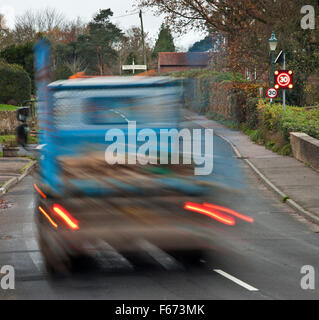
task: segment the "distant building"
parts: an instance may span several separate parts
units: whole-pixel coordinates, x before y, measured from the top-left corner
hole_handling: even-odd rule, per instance
[[[210,55],[208,52],[176,52],[178,53],[172,52],[158,52],[158,72],[163,73],[181,71],[192,69],[206,68],[208,66]]]

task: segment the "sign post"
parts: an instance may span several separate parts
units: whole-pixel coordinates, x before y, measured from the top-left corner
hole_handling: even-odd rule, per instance
[[[135,65],[134,59],[132,65],[122,65],[122,70],[132,70],[133,72],[133,74],[135,74],[135,70],[147,70],[147,66],[145,65]]]
[[[284,111],[286,111],[286,91],[284,88],[283,93],[283,103]],[[287,54],[283,53],[283,68],[285,71],[286,67],[286,55]]]

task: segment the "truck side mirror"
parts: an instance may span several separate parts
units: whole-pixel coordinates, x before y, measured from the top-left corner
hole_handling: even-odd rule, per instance
[[[27,107],[23,106],[25,107],[19,107],[17,110],[17,117],[18,121],[20,121],[24,123],[26,122],[28,117],[29,117],[30,109],[31,108]]]
[[[20,145],[24,147],[27,145],[28,139],[28,128],[27,124],[23,123],[24,124],[19,125],[16,130],[16,136],[18,145]]]

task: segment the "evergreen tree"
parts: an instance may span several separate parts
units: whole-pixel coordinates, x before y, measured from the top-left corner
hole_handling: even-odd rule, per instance
[[[196,42],[189,48],[189,52],[204,52],[214,48],[214,45],[212,39],[210,35],[208,35],[203,39],[201,40]]]
[[[174,40],[170,30],[168,26],[167,26],[163,23],[161,26],[158,38],[155,45],[153,52],[153,57],[157,57],[159,52],[176,52],[176,49],[174,44]]]

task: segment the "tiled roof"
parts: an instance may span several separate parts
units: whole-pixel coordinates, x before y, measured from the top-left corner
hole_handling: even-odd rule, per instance
[[[177,52],[179,53],[171,52],[159,52],[159,65],[162,66],[198,66],[207,65],[209,61],[209,53],[205,52]]]

